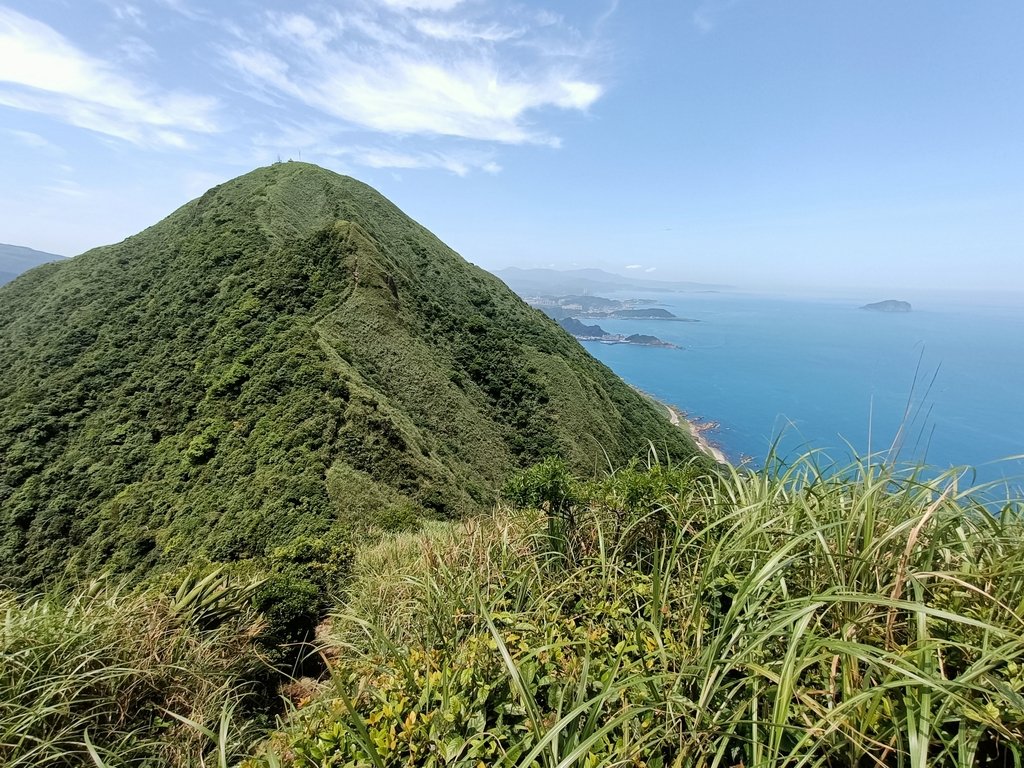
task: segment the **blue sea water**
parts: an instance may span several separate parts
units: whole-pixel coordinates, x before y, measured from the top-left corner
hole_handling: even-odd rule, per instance
[[[898,458],[942,468],[967,465],[977,468],[976,482],[1009,479],[1016,488],[1024,477],[1024,461],[1003,459],[1024,454],[1024,304],[1012,300],[913,297],[914,311],[903,314],[859,310],[860,305],[886,297],[807,299],[734,293],[695,293],[648,296],[677,315],[701,321],[692,323],[645,320],[600,320],[601,326],[610,333],[646,333],[680,345],[681,350],[585,342],[586,348],[628,382],[702,421],[715,421],[721,426],[705,435],[734,462],[745,458],[761,465],[776,438],[782,455],[791,456],[810,448],[823,449],[836,460],[899,446]]]

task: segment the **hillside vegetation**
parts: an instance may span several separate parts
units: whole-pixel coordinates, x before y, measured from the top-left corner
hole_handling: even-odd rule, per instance
[[[496,278],[468,264],[370,187],[311,165],[287,163],[264,168],[217,187],[136,236],[58,264],[43,265],[0,291],[0,548],[0,582],[24,588],[68,573],[139,572],[202,560],[229,562],[263,556],[294,542],[338,540],[339,532],[373,526],[398,530],[425,516],[444,520],[489,508],[500,484],[517,468],[556,454],[585,475],[643,452],[652,441],[663,454],[682,459],[695,451],[688,438],[547,318],[524,304]]]
[[[1024,761],[1024,523],[1019,496],[994,503],[991,489],[965,488],[965,475],[863,460],[840,468],[813,454],[759,471],[713,464],[649,402],[592,359],[564,330],[454,253],[370,188],[313,166],[291,163],[261,169],[208,192],[155,226],[121,243],[31,270],[0,291],[0,764],[20,768],[329,768],[599,768],[1020,766]]]
[[[257,584],[217,576],[125,595],[100,584],[69,598],[4,599],[5,625],[0,635],[0,761],[11,766],[242,766],[246,768],[547,766],[551,767],[784,766],[1013,766],[1024,758],[1024,535],[1019,500],[990,513],[954,472],[935,478],[865,462],[821,472],[809,456],[788,467],[709,474],[701,466],[628,465],[598,480],[577,480],[558,460],[548,460],[512,478],[498,510],[462,523],[428,522],[420,531],[391,534],[360,547],[340,605],[318,635],[327,674],[286,684],[287,708],[268,731],[266,677],[256,660],[268,653],[266,621],[251,607]]]
[[[332,678],[287,719],[250,766],[645,766],[909,766],[1020,766],[1024,753],[1024,538],[1019,501],[994,516],[960,487],[956,472],[928,481],[919,470],[897,471],[865,462],[821,472],[807,456],[789,468],[709,477],[689,468],[626,468],[597,483],[577,483],[551,461],[530,471],[511,486],[511,497],[532,505],[466,525],[397,536],[361,552],[346,605],[333,617]]]

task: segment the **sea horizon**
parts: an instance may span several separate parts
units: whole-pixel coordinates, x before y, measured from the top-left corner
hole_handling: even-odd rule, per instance
[[[848,458],[883,454],[897,463],[923,463],[940,470],[958,466],[972,469],[967,484],[1008,482],[1018,488],[1024,480],[1024,408],[1020,408],[1019,382],[1024,379],[1024,307],[1013,292],[923,291],[890,292],[837,290],[833,292],[725,291],[682,293],[619,292],[608,296],[652,299],[678,316],[700,322],[601,319],[599,323],[608,333],[651,334],[680,347],[676,350],[586,341],[584,347],[629,383],[685,413],[693,421],[717,424],[704,435],[733,462],[762,466],[773,448],[784,461],[812,449],[843,465]],[[914,308],[910,313],[886,313],[860,309],[864,304],[888,299],[909,300]]]

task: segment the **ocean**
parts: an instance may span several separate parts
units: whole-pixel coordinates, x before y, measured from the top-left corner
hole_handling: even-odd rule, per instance
[[[976,469],[975,483],[1008,480],[1014,488],[1024,484],[1024,304],[1009,297],[996,300],[945,296],[875,296],[813,299],[734,293],[680,293],[641,296],[695,323],[651,320],[599,320],[600,326],[610,333],[653,335],[682,347],[678,350],[582,341],[589,351],[632,385],[684,411],[690,419],[720,425],[704,434],[731,459],[762,466],[773,443],[783,458],[816,448],[838,461],[891,449],[898,461],[922,462],[939,469],[966,466]],[[888,298],[909,299],[914,307],[911,313],[883,313],[858,309],[862,304]]]

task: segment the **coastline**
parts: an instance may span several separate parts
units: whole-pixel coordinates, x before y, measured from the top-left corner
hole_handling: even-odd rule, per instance
[[[728,464],[729,462],[723,451],[704,437],[703,432],[715,425],[700,425],[686,417],[684,413],[670,405],[658,403],[667,409],[671,423],[681,428],[688,430],[692,438],[700,450],[722,464]]]
[[[703,433],[718,426],[717,423],[700,424],[688,418],[684,411],[661,401],[652,395],[636,387],[632,387],[639,393],[656,405],[667,410],[670,422],[675,426],[688,431],[698,449],[721,464],[731,464],[721,448],[707,439]]]

